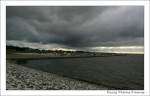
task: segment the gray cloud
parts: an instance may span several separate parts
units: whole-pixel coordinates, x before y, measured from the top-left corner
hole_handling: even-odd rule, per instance
[[[49,44],[54,44],[52,43],[73,47],[107,46],[128,46],[132,45],[134,46],[136,45],[143,46],[144,36],[144,10],[143,6],[109,6],[88,6],[70,6],[66,7],[62,6],[48,7],[40,6],[42,7],[16,6],[18,7],[11,6],[7,6],[7,40],[22,40],[30,42],[39,42]]]

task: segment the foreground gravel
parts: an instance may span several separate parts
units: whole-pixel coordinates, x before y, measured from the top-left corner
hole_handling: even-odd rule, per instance
[[[7,72],[6,77],[7,75],[6,86],[7,90],[107,90],[107,88],[97,85],[82,81],[77,80],[64,77],[63,77],[53,74],[36,70],[19,65],[7,62],[7,66],[6,68]]]

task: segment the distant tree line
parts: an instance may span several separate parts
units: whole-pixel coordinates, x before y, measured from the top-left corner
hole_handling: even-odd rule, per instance
[[[56,50],[46,50],[34,49],[26,47],[22,47],[10,46],[6,46],[7,51],[6,49],[6,51],[11,52],[18,52],[31,53],[65,53],[63,52],[68,53],[87,53],[89,52],[81,51],[70,51]]]

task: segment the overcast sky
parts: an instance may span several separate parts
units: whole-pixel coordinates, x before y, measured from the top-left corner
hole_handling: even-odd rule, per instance
[[[32,42],[46,44],[53,44],[62,45],[74,48],[90,47],[109,46],[143,46],[144,42],[144,7],[142,6],[117,6],[119,7],[113,6],[99,6],[95,7],[95,6],[90,7],[82,6],[72,6],[64,7],[60,6],[50,7],[25,7],[21,6],[15,7],[11,6],[7,7],[7,19],[6,24],[7,22],[7,28],[6,32],[7,40],[15,40],[28,42]]]

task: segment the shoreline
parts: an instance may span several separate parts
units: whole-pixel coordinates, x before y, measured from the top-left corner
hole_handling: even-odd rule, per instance
[[[47,54],[32,53],[13,53],[11,54],[6,54],[7,56],[6,57],[8,60],[11,59],[9,60],[13,59],[11,60],[20,59],[25,59],[23,60],[28,59],[59,59],[63,58],[61,59],[70,58],[87,58],[102,57],[108,57],[117,56],[121,56],[136,55],[145,55],[143,54],[117,54],[113,55],[115,54],[109,55],[111,54],[107,55],[109,54],[105,55],[94,55],[96,56],[89,55],[85,55],[81,56],[83,55],[80,56],[76,55],[78,56],[74,55],[70,56],[65,56],[57,55],[59,56],[55,55],[57,56],[53,55],[47,53]]]
[[[19,65],[12,63],[7,60],[6,71],[7,71],[6,77],[7,75],[6,89],[9,90],[107,90],[108,88],[98,85],[89,83],[89,82],[82,81],[61,76],[54,74],[41,71]]]

